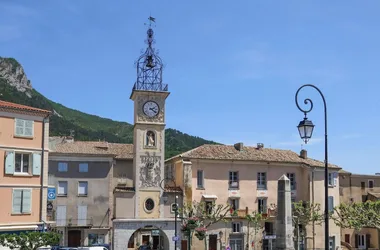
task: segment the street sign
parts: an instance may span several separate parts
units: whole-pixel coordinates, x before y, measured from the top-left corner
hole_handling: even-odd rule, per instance
[[[159,236],[160,234],[160,230],[155,229],[151,231],[151,235],[154,236]]]
[[[179,241],[179,239],[180,241],[179,236],[173,236],[172,239],[172,241]]]
[[[55,200],[56,198],[56,189],[54,188],[50,188],[49,186],[48,191],[47,195],[48,199],[49,200]]]
[[[267,235],[263,237],[265,238],[263,239],[276,239],[276,235]]]

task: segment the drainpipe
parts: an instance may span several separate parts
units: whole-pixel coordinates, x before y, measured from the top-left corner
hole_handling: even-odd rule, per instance
[[[43,118],[42,129],[42,143],[41,162],[41,170],[40,177],[41,175],[40,196],[40,221],[43,222],[43,227],[46,227],[45,226],[45,222],[43,219],[42,213],[43,209],[47,209],[45,208],[47,207],[43,208],[43,202],[44,196],[43,198],[44,180],[44,162],[45,144],[45,123],[46,123],[48,118],[50,115],[50,114]],[[43,229],[44,232],[44,228]]]

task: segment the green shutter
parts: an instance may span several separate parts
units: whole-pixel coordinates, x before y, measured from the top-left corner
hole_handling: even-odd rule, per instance
[[[14,189],[13,192],[13,196],[12,209],[12,213],[18,214],[21,213],[22,195],[22,189]]]
[[[14,159],[15,161],[15,155],[14,151],[8,151],[6,152],[5,169],[5,174],[14,174],[15,168],[15,164]]]
[[[37,153],[33,153],[33,157],[32,162],[33,167],[32,174],[35,175],[41,175],[41,154]]]
[[[27,136],[33,136],[33,129],[34,121],[30,120],[25,120],[24,135]]]
[[[22,199],[23,198],[22,202],[23,204],[22,209],[22,213],[31,213],[31,189],[24,189],[23,191],[23,195]]]

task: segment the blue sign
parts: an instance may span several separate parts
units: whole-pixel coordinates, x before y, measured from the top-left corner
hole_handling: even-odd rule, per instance
[[[180,241],[179,236],[173,236],[172,239],[172,241],[179,241],[179,239]]]
[[[48,200],[55,200],[56,198],[56,189],[54,188],[50,188],[49,186],[47,194]]]

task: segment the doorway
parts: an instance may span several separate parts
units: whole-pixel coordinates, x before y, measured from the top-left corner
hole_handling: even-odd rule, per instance
[[[81,231],[79,230],[71,230],[69,231],[68,232],[68,247],[76,247],[81,246]]]
[[[217,236],[216,234],[213,234],[209,235],[209,244],[208,249],[211,250],[217,250]]]
[[[243,240],[241,239],[230,239],[230,249],[233,250],[243,250]]]

